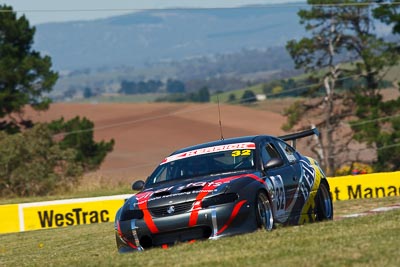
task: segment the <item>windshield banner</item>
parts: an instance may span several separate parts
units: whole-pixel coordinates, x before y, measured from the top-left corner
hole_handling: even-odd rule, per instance
[[[235,150],[242,149],[254,149],[256,148],[255,143],[251,142],[246,142],[242,143],[239,143],[223,145],[208,147],[189,151],[183,152],[178,154],[172,155],[166,158],[162,161],[160,165],[173,161],[194,156],[218,152]]]

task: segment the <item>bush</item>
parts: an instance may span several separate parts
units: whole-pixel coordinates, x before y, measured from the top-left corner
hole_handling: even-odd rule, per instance
[[[374,172],[373,168],[369,165],[364,163],[358,162],[354,162],[349,165],[345,165],[340,168],[341,169],[336,170],[335,175],[336,176],[354,175],[361,174],[373,173]]]
[[[0,196],[19,196],[23,197],[28,196],[48,195],[58,190],[68,190],[79,183],[79,178],[82,173],[82,168],[75,161],[76,151],[72,149],[61,149],[59,145],[54,141],[51,132],[45,124],[38,124],[25,132],[10,135],[0,131]]]

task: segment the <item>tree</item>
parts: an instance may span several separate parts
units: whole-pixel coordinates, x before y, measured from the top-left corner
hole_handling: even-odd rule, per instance
[[[245,90],[241,98],[241,103],[243,104],[247,104],[252,103],[257,101],[257,99],[255,93],[251,90]]]
[[[168,79],[166,87],[167,92],[170,93],[184,93],[186,91],[184,83],[178,80],[176,80]]]
[[[231,103],[236,103],[236,98],[235,94],[231,93],[230,93],[228,97],[228,101],[226,102]]]
[[[371,104],[372,99],[364,98],[357,99],[362,104],[364,104],[364,107],[360,106],[357,111],[357,115],[365,119],[352,122],[352,127],[356,133],[355,136],[356,140],[367,143],[370,146],[376,148],[377,154],[377,159],[374,163],[374,169],[377,171],[397,171],[400,167],[400,114],[400,96],[399,98],[383,102],[378,98],[373,99],[378,103]]]
[[[376,150],[377,159],[374,163],[376,171],[384,171],[397,170],[396,167],[399,166],[396,162],[400,157],[400,149],[396,148],[390,149],[387,147],[400,142],[397,132],[399,122],[396,118],[400,112],[400,97],[396,100],[383,102],[383,98],[381,92],[383,78],[390,67],[396,65],[399,60],[399,49],[398,44],[385,42],[383,39],[374,38],[368,35],[364,35],[365,37],[359,42],[352,43],[356,51],[363,51],[359,54],[362,64],[356,63],[356,70],[362,79],[363,83],[355,92],[355,101],[357,105],[356,113],[358,121],[352,123],[352,128],[355,133],[355,139],[360,142],[364,142],[370,147]],[[373,10],[375,17],[380,19],[385,22],[387,13],[381,12],[385,10],[391,10],[392,14],[391,19],[400,18],[395,15],[397,7],[390,5],[382,5]],[[399,21],[392,20],[394,33],[399,33]],[[359,35],[363,33],[363,29],[353,27]],[[391,116],[393,119],[383,119]]]
[[[304,68],[307,73],[314,73],[319,69],[325,70],[321,75],[320,80],[324,85],[325,97],[311,103],[304,103],[304,109],[300,112],[296,112],[296,117],[301,118],[304,114],[316,109],[317,106],[324,106],[323,110],[321,114],[324,117],[318,122],[311,122],[311,124],[316,124],[320,128],[324,128],[326,133],[326,145],[323,144],[323,139],[320,139],[319,147],[323,149],[319,156],[319,160],[329,176],[335,168],[333,134],[336,127],[340,120],[338,120],[339,114],[334,113],[334,103],[337,96],[335,89],[336,83],[341,72],[340,63],[336,61],[337,54],[341,52],[344,42],[343,35],[346,25],[341,23],[340,15],[341,16],[342,9],[334,7],[313,6],[317,1],[308,1],[312,6],[310,10],[299,10],[300,24],[306,24],[305,29],[311,32],[312,38],[304,38],[299,41],[291,40],[286,46],[295,63],[296,68]],[[317,87],[310,88],[310,95],[320,88]],[[292,117],[291,122],[297,123]],[[286,128],[290,128],[294,125],[290,125]],[[297,103],[298,106],[302,106]]]
[[[50,70],[52,65],[50,57],[46,56],[42,57],[39,52],[32,49],[33,39],[35,32],[35,27],[30,27],[28,20],[22,15],[19,19],[10,6],[4,5],[0,6],[1,11],[0,14],[0,130],[5,130],[11,133],[18,132],[20,127],[28,126],[32,125],[31,121],[23,119],[23,109],[25,105],[29,105],[36,110],[43,110],[47,109],[50,102],[49,98],[45,96],[45,93],[50,92],[58,77],[58,74]]]
[[[279,86],[281,86],[281,82],[278,80],[274,80],[268,83],[264,83],[262,86],[263,93],[266,95],[266,98],[274,97],[273,92],[273,88]]]
[[[198,90],[198,91],[194,93],[190,93],[188,96],[188,100],[194,102],[209,102],[210,100],[210,95],[209,91],[207,87],[202,87],[202,88]]]
[[[376,112],[381,116],[380,120],[370,120],[364,123],[352,125],[354,129],[358,130],[358,138],[361,140],[365,140],[370,144],[375,144],[377,148],[377,161],[374,167],[377,171],[386,170],[398,170],[400,167],[400,149],[399,145],[400,139],[400,121],[398,116],[400,115],[400,96],[399,98],[382,103]],[[377,1],[382,4],[373,10],[374,17],[382,22],[392,26],[392,34],[400,34],[400,5],[393,3],[396,1]],[[393,48],[400,54],[400,46]],[[400,81],[396,86],[400,91]],[[377,134],[376,129],[381,129],[382,129]],[[366,133],[374,133],[377,135],[368,134]],[[381,125],[377,124],[379,121]],[[387,119],[381,119],[382,117]]]
[[[335,0],[325,1],[311,0],[307,0],[312,7],[308,10],[299,10],[300,21],[311,34],[311,38],[304,38],[299,41],[291,40],[286,46],[294,61],[297,68],[302,68],[319,80],[319,85],[309,88],[309,96],[314,98],[302,103],[302,111],[293,113],[297,120],[290,119],[291,124],[286,125],[288,130],[303,119],[303,127],[309,127],[315,123],[324,135],[319,140],[319,144],[314,149],[322,166],[326,169],[328,175],[333,175],[335,170],[342,163],[339,159],[347,159],[341,156],[348,150],[348,146],[352,139],[352,131],[344,132],[341,122],[352,115],[356,104],[361,105],[360,101],[354,103],[353,99],[373,98],[379,94],[379,83],[382,79],[382,72],[387,66],[391,66],[397,61],[392,49],[392,45],[377,37],[372,33],[373,27],[373,21],[370,15],[371,11],[367,1],[346,1],[346,5],[342,5],[342,1]],[[355,88],[345,93],[339,93],[337,89],[338,81],[355,73],[365,81],[365,87]],[[341,63],[346,59],[354,64],[352,68],[345,68]],[[317,97],[323,87],[323,97]],[[314,121],[308,121],[310,117],[319,118]],[[290,117],[290,113],[286,114]]]
[[[157,80],[152,80],[152,79],[147,82],[147,89],[146,93],[153,93],[159,91],[160,89],[163,85],[163,83],[161,81]]]
[[[94,95],[91,89],[92,88],[86,87],[85,86],[83,94],[84,98],[90,98]]]
[[[206,87],[202,87],[198,92],[199,103],[200,102],[209,102],[210,100],[210,96],[209,89]]]
[[[400,34],[400,5],[399,5],[397,0],[379,0],[381,1],[376,1],[377,3],[382,4],[373,10],[374,17],[387,24],[387,25],[391,25],[393,26],[392,31],[392,33],[396,34]]]
[[[0,162],[0,194],[33,195],[40,195],[47,194],[58,188],[67,189],[77,184],[78,178],[83,171],[96,169],[104,159],[107,153],[112,150],[115,141],[96,143],[93,139],[93,123],[84,117],[81,121],[79,117],[64,123],[63,119],[47,124],[39,124],[34,126],[32,122],[23,118],[23,111],[26,105],[30,105],[34,110],[47,110],[50,100],[46,95],[52,88],[59,75],[51,70],[51,59],[47,56],[43,57],[31,48],[35,31],[35,27],[30,27],[28,22],[24,16],[17,18],[11,7],[0,5],[0,120]],[[63,134],[61,139],[59,135],[54,139],[53,132]],[[33,129],[25,129],[19,133],[22,127]]]
[[[75,157],[75,161],[81,164],[81,165],[85,171],[97,169],[106,157],[107,153],[112,151],[114,145],[114,141],[113,139],[108,142],[101,141],[97,143],[93,138],[93,130],[94,124],[85,117],[81,119],[78,116],[66,122],[65,123],[64,118],[50,122],[48,126],[59,139],[61,139],[59,143],[60,147],[65,150],[70,149],[75,149],[77,152]]]
[[[127,81],[123,80],[121,83],[121,87],[119,91],[119,93],[128,94],[137,94],[138,92],[136,87],[137,87],[135,82],[133,81]]]

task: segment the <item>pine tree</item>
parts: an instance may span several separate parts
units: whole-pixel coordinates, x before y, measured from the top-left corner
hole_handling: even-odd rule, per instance
[[[20,127],[32,126],[31,121],[23,119],[23,109],[25,105],[29,105],[36,110],[44,110],[49,107],[50,99],[44,95],[51,91],[59,75],[51,70],[52,63],[49,56],[42,57],[39,52],[32,49],[33,39],[35,32],[35,27],[30,27],[28,20],[22,15],[19,19],[10,6],[4,5],[0,5],[0,104],[0,130],[5,130],[11,133],[19,131]]]

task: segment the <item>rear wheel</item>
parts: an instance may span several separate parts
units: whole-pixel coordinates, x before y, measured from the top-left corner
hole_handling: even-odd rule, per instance
[[[260,228],[265,228],[268,232],[272,230],[274,225],[274,221],[271,203],[270,202],[265,192],[261,191],[257,194],[256,203],[256,211],[257,223]]]
[[[329,189],[329,185],[325,179],[323,179],[320,184],[315,200],[316,208],[316,213],[315,211],[317,221],[330,220],[334,219],[333,218],[333,211],[332,198]]]

